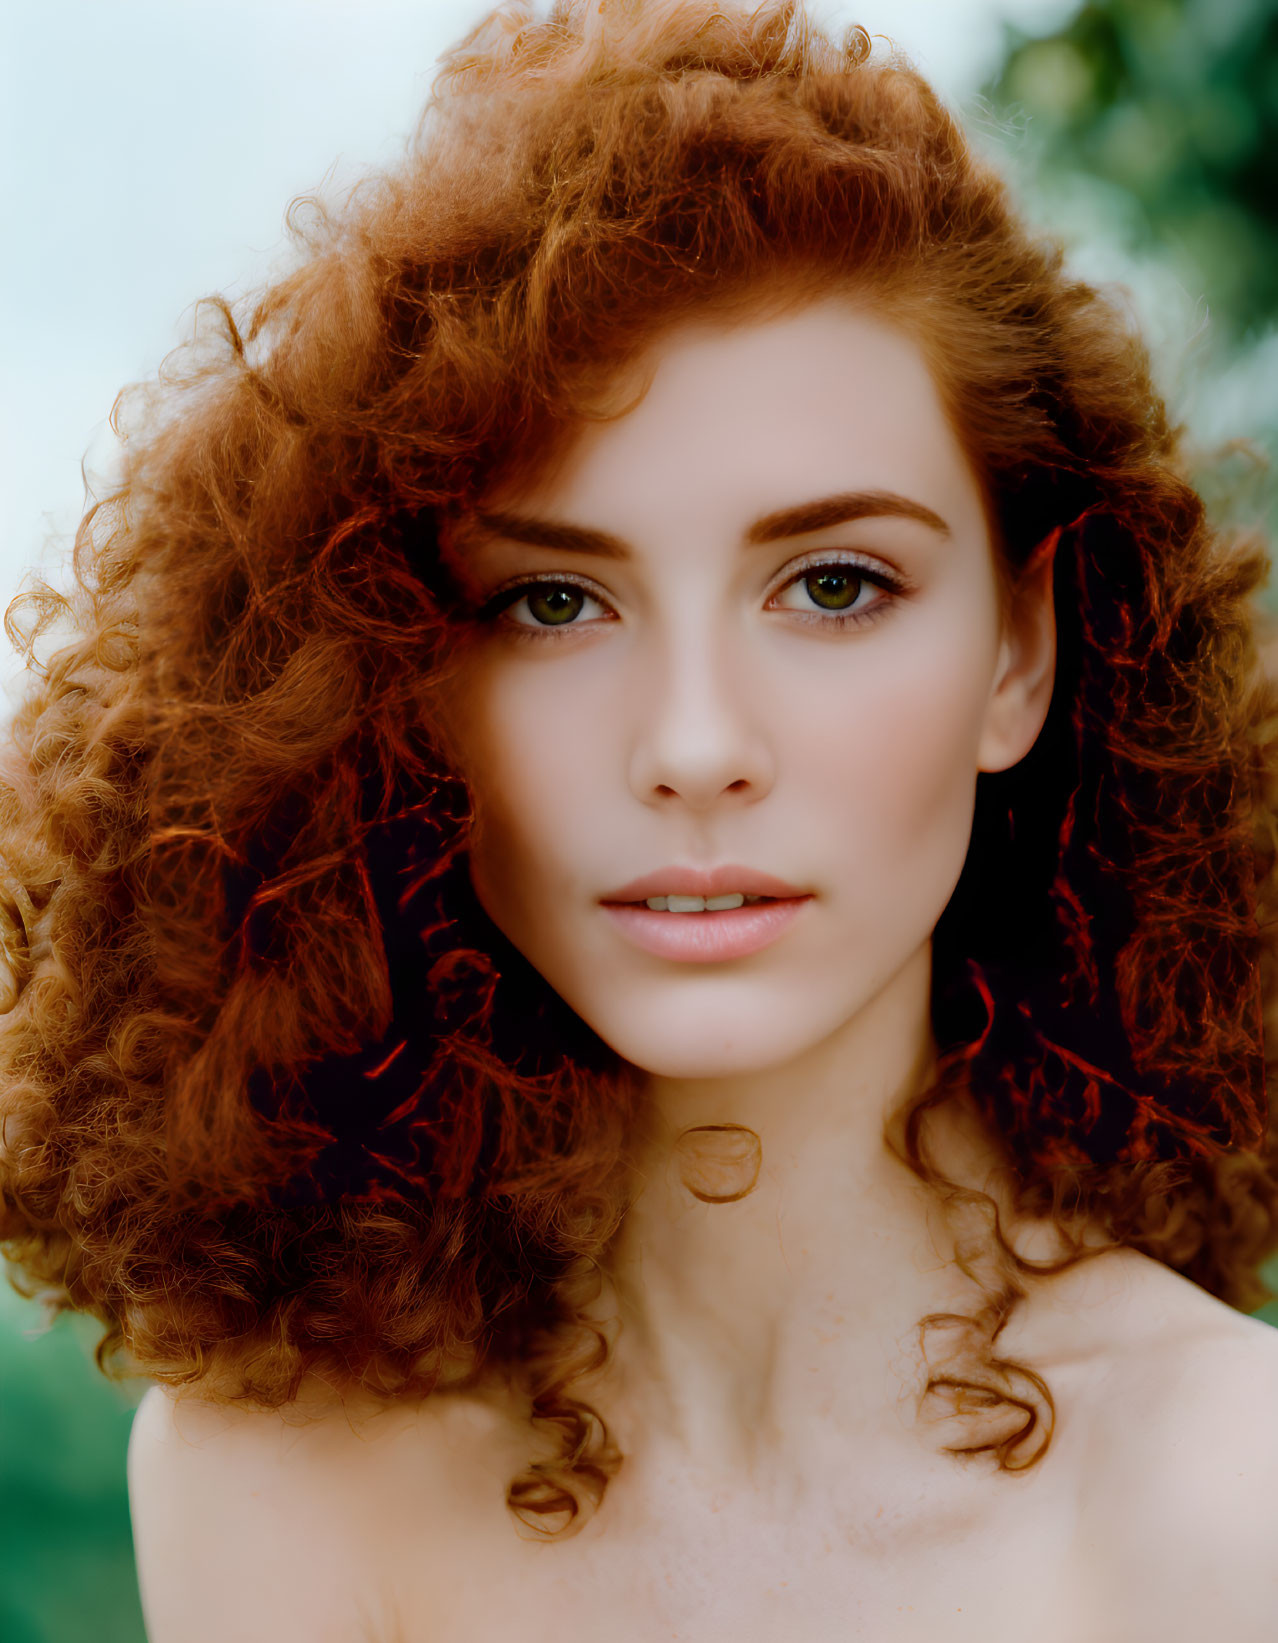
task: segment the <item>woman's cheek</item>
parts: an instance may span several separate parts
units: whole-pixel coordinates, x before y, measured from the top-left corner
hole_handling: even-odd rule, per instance
[[[842,715],[839,733],[834,739],[808,714],[802,736],[791,744],[790,773],[804,766],[808,836],[819,841],[829,855],[824,863],[836,904],[847,913],[842,938],[864,949],[864,961],[888,966],[926,940],[952,894],[969,847],[975,794],[977,752],[989,680],[981,651],[951,646],[925,646],[894,674],[883,668]]]
[[[476,694],[468,775],[477,818],[471,854],[477,890],[491,917],[504,926],[512,914],[521,921],[552,916],[556,898],[570,893],[573,862],[589,858],[578,842],[578,830],[602,827],[606,819],[598,814],[598,762],[601,740],[581,693],[555,687],[557,682],[513,671],[490,683],[483,697]]]

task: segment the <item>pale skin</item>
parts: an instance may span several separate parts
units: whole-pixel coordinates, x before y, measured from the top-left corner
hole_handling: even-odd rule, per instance
[[[530,1455],[530,1429],[495,1396],[375,1412],[314,1389],[306,1426],[149,1397],[136,1425],[130,1477],[151,1643],[198,1643],[205,1638],[462,1638],[860,1640],[1047,1638],[1048,1643],[1187,1643],[1207,1626],[1242,1643],[1262,1643],[1277,1628],[1278,1335],[1132,1250],[1036,1282],[999,1343],[1045,1375],[1058,1403],[1057,1431],[1045,1462],[1018,1477],[960,1465],[939,1451],[955,1433],[916,1416],[916,1322],[928,1311],[972,1309],[979,1297],[955,1269],[933,1198],[883,1147],[883,1122],[929,1065],[930,938],[967,851],[977,774],[1012,766],[1035,742],[1050,703],[1056,654],[1049,559],[1003,616],[983,495],[915,340],[866,308],[834,298],[729,328],[709,321],[667,333],[643,361],[648,392],[621,418],[588,426],[532,491],[500,497],[454,541],[458,572],[491,619],[450,708],[479,813],[473,877],[487,912],[582,1017],[643,1075],[651,1120],[638,1158],[643,1187],[622,1229],[598,1315],[620,1322],[612,1362],[587,1392],[627,1455],[598,1515],[574,1541],[545,1546],[518,1536],[504,1506],[505,1486]],[[742,958],[694,965],[638,949],[600,905],[617,886],[666,867],[746,866],[784,879],[810,897],[773,945]],[[962,1109],[937,1134],[950,1172],[1006,1201],[998,1142]],[[746,1125],[761,1138],[759,1170],[691,1154],[682,1134],[711,1124]],[[689,1187],[737,1171],[750,1191],[732,1203],[703,1203]],[[813,526],[790,511],[830,497],[857,498],[841,520]],[[1018,1247],[1038,1258],[1057,1252],[1051,1227],[1021,1224]],[[595,534],[548,547],[530,520]]]

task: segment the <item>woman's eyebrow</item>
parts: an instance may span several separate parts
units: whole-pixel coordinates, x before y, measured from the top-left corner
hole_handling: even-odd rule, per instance
[[[744,540],[751,545],[765,544],[868,517],[896,516],[915,520],[946,536],[952,533],[944,520],[927,506],[888,490],[843,492],[766,514],[749,526]],[[557,551],[620,559],[630,556],[626,542],[609,532],[554,522],[500,511],[479,511],[471,517],[485,535]]]
[[[949,526],[937,513],[922,504],[890,491],[873,490],[845,492],[771,513],[754,522],[747,532],[747,541],[753,544],[767,543],[867,517],[895,516],[915,520],[946,536],[951,534]]]

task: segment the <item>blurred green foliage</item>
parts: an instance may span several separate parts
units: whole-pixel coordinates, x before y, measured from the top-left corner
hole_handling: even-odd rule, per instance
[[[1024,109],[1041,128],[1040,160],[1045,172],[1082,172],[1123,188],[1131,198],[1148,245],[1158,244],[1177,259],[1188,278],[1210,293],[1214,317],[1233,335],[1264,330],[1278,313],[1278,201],[1273,158],[1278,141],[1278,7],[1273,0],[1089,0],[1065,27],[1047,37],[1033,37],[1009,28],[1007,59],[987,93],[998,106]]]
[[[1278,1298],[1259,1309],[1254,1316],[1278,1328]],[[1278,1257],[1269,1262],[1262,1272],[1271,1291],[1278,1292]]]
[[[5,1643],[146,1643],[133,1559],[125,1470],[127,1442],[134,1409],[146,1387],[140,1382],[127,1390],[108,1381],[97,1369],[92,1355],[102,1327],[86,1318],[64,1316],[45,1334],[41,1307],[16,1295],[6,1280],[0,1283],[0,1638]]]
[[[1219,519],[1278,530],[1278,200],[1273,157],[1278,148],[1278,0],[1087,0],[1054,33],[1036,34],[1005,24],[1003,63],[983,94],[999,125],[996,143],[1020,177],[1022,199],[1036,222],[1061,234],[1086,276],[1128,287],[1175,417],[1187,425],[1194,478]],[[1278,607],[1278,590],[1270,586],[1267,602]]]

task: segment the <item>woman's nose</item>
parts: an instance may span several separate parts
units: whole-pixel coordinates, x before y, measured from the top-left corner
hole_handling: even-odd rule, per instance
[[[756,702],[757,680],[749,681],[747,659],[730,654],[730,645],[713,639],[704,629],[652,656],[632,685],[635,732],[629,774],[632,790],[643,803],[665,805],[678,802],[701,812],[726,799],[742,803],[756,801],[770,790],[775,777],[773,754]]]

